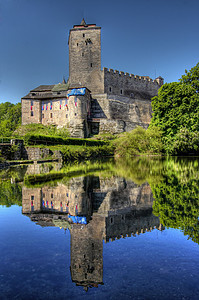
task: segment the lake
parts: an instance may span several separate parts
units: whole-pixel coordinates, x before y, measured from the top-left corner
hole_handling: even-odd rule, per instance
[[[115,161],[89,162],[63,166],[59,163],[35,164],[0,171],[0,299],[199,299],[199,158],[191,158],[137,158],[127,161],[121,160]],[[63,174],[62,178],[52,180],[58,174]],[[44,181],[41,174],[47,174]]]

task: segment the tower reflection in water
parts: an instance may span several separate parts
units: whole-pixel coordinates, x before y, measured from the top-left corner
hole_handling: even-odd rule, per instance
[[[22,212],[28,216],[40,226],[56,226],[70,230],[71,240],[71,275],[72,281],[81,286],[86,290],[90,287],[98,287],[99,284],[103,284],[103,241],[108,242],[128,236],[128,237],[138,235],[147,231],[151,231],[155,228],[163,230],[158,218],[152,214],[152,210],[153,198],[150,186],[146,183],[139,186],[132,182],[116,177],[109,178],[97,177],[81,177],[70,180],[67,185],[61,183],[54,187],[30,188],[24,186],[22,190]]]

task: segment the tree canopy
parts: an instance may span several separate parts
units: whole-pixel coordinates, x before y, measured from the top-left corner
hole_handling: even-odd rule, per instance
[[[177,154],[191,152],[189,151],[196,152],[199,150],[199,108],[199,63],[189,71],[185,70],[185,75],[182,76],[179,82],[167,83],[162,86],[159,90],[158,95],[152,99],[152,105],[153,115],[152,120],[150,126],[155,126],[159,127],[163,134],[163,141],[166,146],[166,150],[169,152],[173,152]],[[184,147],[183,150],[175,146],[175,150],[172,146],[177,142],[179,138],[181,139],[186,130],[186,141],[188,148]],[[194,137],[191,133],[195,133]],[[179,143],[176,144],[180,147]]]
[[[5,102],[0,104],[0,128],[1,136],[11,136],[13,132],[21,123],[21,103],[13,104],[9,102]]]

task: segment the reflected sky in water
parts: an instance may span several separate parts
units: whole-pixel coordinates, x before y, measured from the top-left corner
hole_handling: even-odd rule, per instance
[[[45,183],[34,185],[23,184],[23,176],[36,172],[31,165],[21,176],[15,169],[1,175],[0,218],[0,264],[1,268],[0,277],[0,285],[1,299],[114,299],[118,298],[129,299],[199,299],[198,281],[199,277],[199,252],[196,215],[198,215],[198,165],[196,159],[191,161],[144,162],[138,161],[132,163],[126,171],[120,164],[112,165],[97,171],[85,177],[79,176],[64,179],[53,184]],[[74,219],[67,216],[86,217],[87,224],[74,223]],[[142,171],[145,165],[146,181],[143,177]],[[187,212],[191,200],[193,210]],[[184,191],[182,204],[181,199],[182,190]],[[118,176],[126,172],[126,176]],[[46,172],[48,168],[44,166]]]

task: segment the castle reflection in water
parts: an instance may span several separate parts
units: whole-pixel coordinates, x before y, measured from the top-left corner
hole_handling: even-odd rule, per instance
[[[31,218],[30,219],[40,226],[57,226],[70,230],[71,240],[71,275],[72,281],[79,285],[83,286],[86,291],[90,287],[96,287],[100,284],[103,284],[103,240],[107,242],[123,238],[137,235],[155,229],[163,230],[158,218],[152,214],[152,210],[153,198],[150,186],[146,183],[139,186],[131,181],[116,177],[107,178],[91,176],[87,177],[72,178],[67,184],[58,183],[55,187],[46,186],[41,188],[30,188],[23,186],[22,193],[22,212]],[[84,217],[79,221],[75,222],[73,216]],[[82,225],[82,219],[87,221]]]

